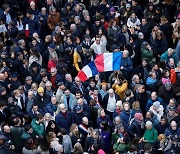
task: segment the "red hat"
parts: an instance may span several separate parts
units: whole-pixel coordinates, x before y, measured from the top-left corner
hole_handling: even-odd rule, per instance
[[[135,113],[134,118],[137,120],[141,120],[143,117],[144,116],[140,113]]]

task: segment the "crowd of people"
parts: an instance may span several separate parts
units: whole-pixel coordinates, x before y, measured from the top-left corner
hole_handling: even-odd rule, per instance
[[[0,154],[81,154],[85,153],[98,154],[178,154],[180,149],[180,39],[180,0],[64,0],[2,0],[0,4]],[[107,52],[122,52],[120,69],[116,71],[102,72],[82,83],[77,73],[86,65],[95,60],[96,56]]]

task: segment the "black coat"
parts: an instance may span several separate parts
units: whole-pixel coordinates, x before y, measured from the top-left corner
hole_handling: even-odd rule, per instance
[[[42,98],[37,92],[37,94],[34,99],[34,103],[37,104],[39,109],[43,111],[44,111],[44,107],[50,102],[50,96],[45,94],[45,92]],[[43,100],[42,101],[42,99],[43,99]]]
[[[141,138],[142,137],[144,133],[144,129],[141,129],[141,126],[136,122],[138,121],[134,120],[131,125],[130,124],[127,130],[131,137],[134,138],[136,136],[140,137]]]
[[[169,104],[169,100],[173,97],[172,89],[169,91],[166,90],[165,85],[162,85],[159,89],[158,93],[158,97],[160,97],[164,100],[163,101],[166,105]]]
[[[89,148],[90,150],[92,146],[95,142],[99,145],[100,149],[105,150],[105,143],[103,139],[102,138],[97,140],[96,142],[93,137],[87,137],[85,144],[84,149],[85,152],[89,152]]]
[[[103,99],[102,107],[106,110],[108,102],[109,96],[109,94],[106,94]],[[118,101],[120,99],[118,95],[116,93],[115,95],[115,100]]]

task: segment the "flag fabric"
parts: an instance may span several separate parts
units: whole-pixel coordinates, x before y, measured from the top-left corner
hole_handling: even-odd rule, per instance
[[[28,37],[29,37],[29,24],[26,24],[25,27],[25,36]]]
[[[102,72],[111,71],[120,70],[120,68],[122,53],[120,52],[114,52],[112,53],[104,53],[97,56],[95,60],[95,64],[98,71],[98,72]]]
[[[91,77],[92,77],[99,73],[97,72],[102,72],[111,71],[120,70],[120,68],[122,53],[120,52],[116,52],[112,53],[105,53],[101,54],[96,57],[95,61],[90,62],[89,64],[82,68],[84,69],[80,70],[77,76],[79,77],[82,82],[86,81],[87,80]]]
[[[84,66],[82,70],[80,70],[77,76],[79,77],[82,82],[86,81],[87,80],[91,77],[96,75],[97,74],[98,74],[97,68],[96,67],[94,61],[91,62],[87,65],[85,67]]]

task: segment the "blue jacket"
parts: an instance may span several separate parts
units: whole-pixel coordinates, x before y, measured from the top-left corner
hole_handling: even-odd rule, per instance
[[[120,118],[122,121],[125,128],[126,129],[128,125],[130,117],[130,111],[126,112],[128,111],[122,110],[122,112],[120,114]]]
[[[164,107],[164,105],[163,101],[161,97],[157,97],[157,99],[155,100],[150,99],[147,101],[146,110],[147,112],[151,106],[152,106],[155,101],[159,101],[161,105],[163,105]]]
[[[158,81],[157,80],[150,77],[148,77],[146,81],[146,83],[147,85],[154,84]]]
[[[55,120],[56,123],[59,130],[61,129],[59,128],[64,128],[68,131],[66,132],[69,132],[69,129],[72,123],[72,112],[67,111],[66,115],[67,114],[65,117],[60,111],[58,115],[56,115]]]

